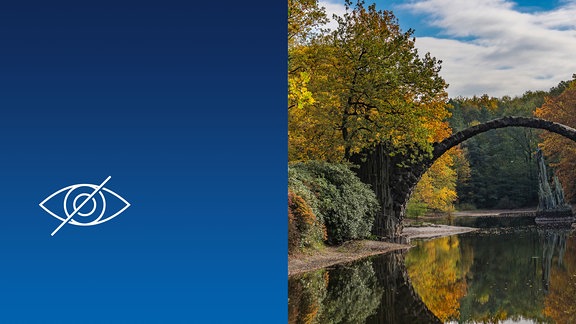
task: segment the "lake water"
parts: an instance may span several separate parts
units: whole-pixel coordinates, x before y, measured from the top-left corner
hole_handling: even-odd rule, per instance
[[[477,232],[423,241],[413,241],[414,247],[407,251],[390,253],[291,277],[289,281],[289,323],[517,323],[576,323],[576,232],[569,229],[543,229],[532,225],[529,219],[505,219],[504,223],[486,218],[480,219],[466,218],[467,225],[474,225],[484,228]]]

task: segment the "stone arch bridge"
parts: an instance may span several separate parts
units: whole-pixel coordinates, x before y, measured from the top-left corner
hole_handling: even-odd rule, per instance
[[[403,156],[397,155],[393,157],[389,156],[384,146],[379,144],[375,149],[361,155],[352,156],[352,162],[360,166],[356,172],[362,181],[371,185],[377,196],[382,208],[376,217],[372,233],[379,237],[394,240],[401,237],[402,227],[402,221],[405,215],[406,205],[415,187],[425,172],[436,160],[450,149],[472,137],[490,130],[508,127],[524,127],[542,129],[564,136],[576,142],[576,129],[557,123],[537,118],[519,117],[512,116],[493,120],[471,127],[456,133],[440,142],[434,143],[432,155],[421,159],[415,162],[411,162]]]

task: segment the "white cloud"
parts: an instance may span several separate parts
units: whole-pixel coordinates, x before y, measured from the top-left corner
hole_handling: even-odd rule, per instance
[[[568,80],[576,71],[576,62],[574,55],[576,48],[576,5],[569,2],[551,11],[527,13],[518,11],[513,2],[502,0],[474,0],[460,1],[438,0],[420,0],[403,6],[415,13],[428,17],[430,25],[439,28],[444,38],[434,37],[422,37],[417,40],[416,44],[419,49],[443,60],[443,76],[450,85],[449,92],[451,96],[463,96],[480,95],[486,93],[492,96],[519,95],[528,90],[547,90],[563,80]]]
[[[338,16],[343,16],[346,12],[346,10],[344,4],[340,3],[336,3],[327,1],[319,1],[318,3],[320,7],[324,7],[326,9],[326,13],[330,21],[327,25],[323,26],[326,28],[333,29],[331,30],[337,29],[338,25],[336,21],[332,19],[332,18],[335,13]]]
[[[529,90],[547,90],[563,80],[569,80],[576,70],[576,0],[561,1],[561,5],[550,11],[522,11],[514,2],[507,0],[409,0],[400,8],[419,16],[429,25],[440,30],[440,34],[417,38],[416,45],[421,53],[429,52],[434,56],[443,61],[441,74],[450,85],[448,91],[451,97],[488,94],[492,96],[519,95]],[[324,0],[319,2],[326,10],[330,18],[334,12],[341,16],[345,11],[345,5]]]

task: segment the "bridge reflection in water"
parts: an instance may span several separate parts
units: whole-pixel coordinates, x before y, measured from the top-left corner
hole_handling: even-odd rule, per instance
[[[571,229],[544,229],[533,226],[525,226],[518,228],[500,228],[484,229],[477,232],[425,241],[415,241],[416,246],[408,251],[383,255],[290,278],[289,283],[289,323],[427,323],[450,322],[471,323],[494,322],[508,320],[538,323],[576,323],[576,305],[572,302],[576,296],[576,237]]]
[[[438,319],[431,313],[416,293],[410,283],[404,261],[405,252],[398,251],[355,262],[336,266],[332,268],[315,271],[298,276],[294,276],[289,279],[289,323],[441,323]]]

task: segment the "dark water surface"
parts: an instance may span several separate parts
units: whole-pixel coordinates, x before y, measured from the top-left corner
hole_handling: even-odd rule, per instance
[[[576,323],[576,233],[570,229],[544,229],[529,225],[500,228],[489,226],[477,232],[412,243],[417,246],[405,252],[397,252],[373,257],[296,276],[289,278],[289,323],[498,323]]]

